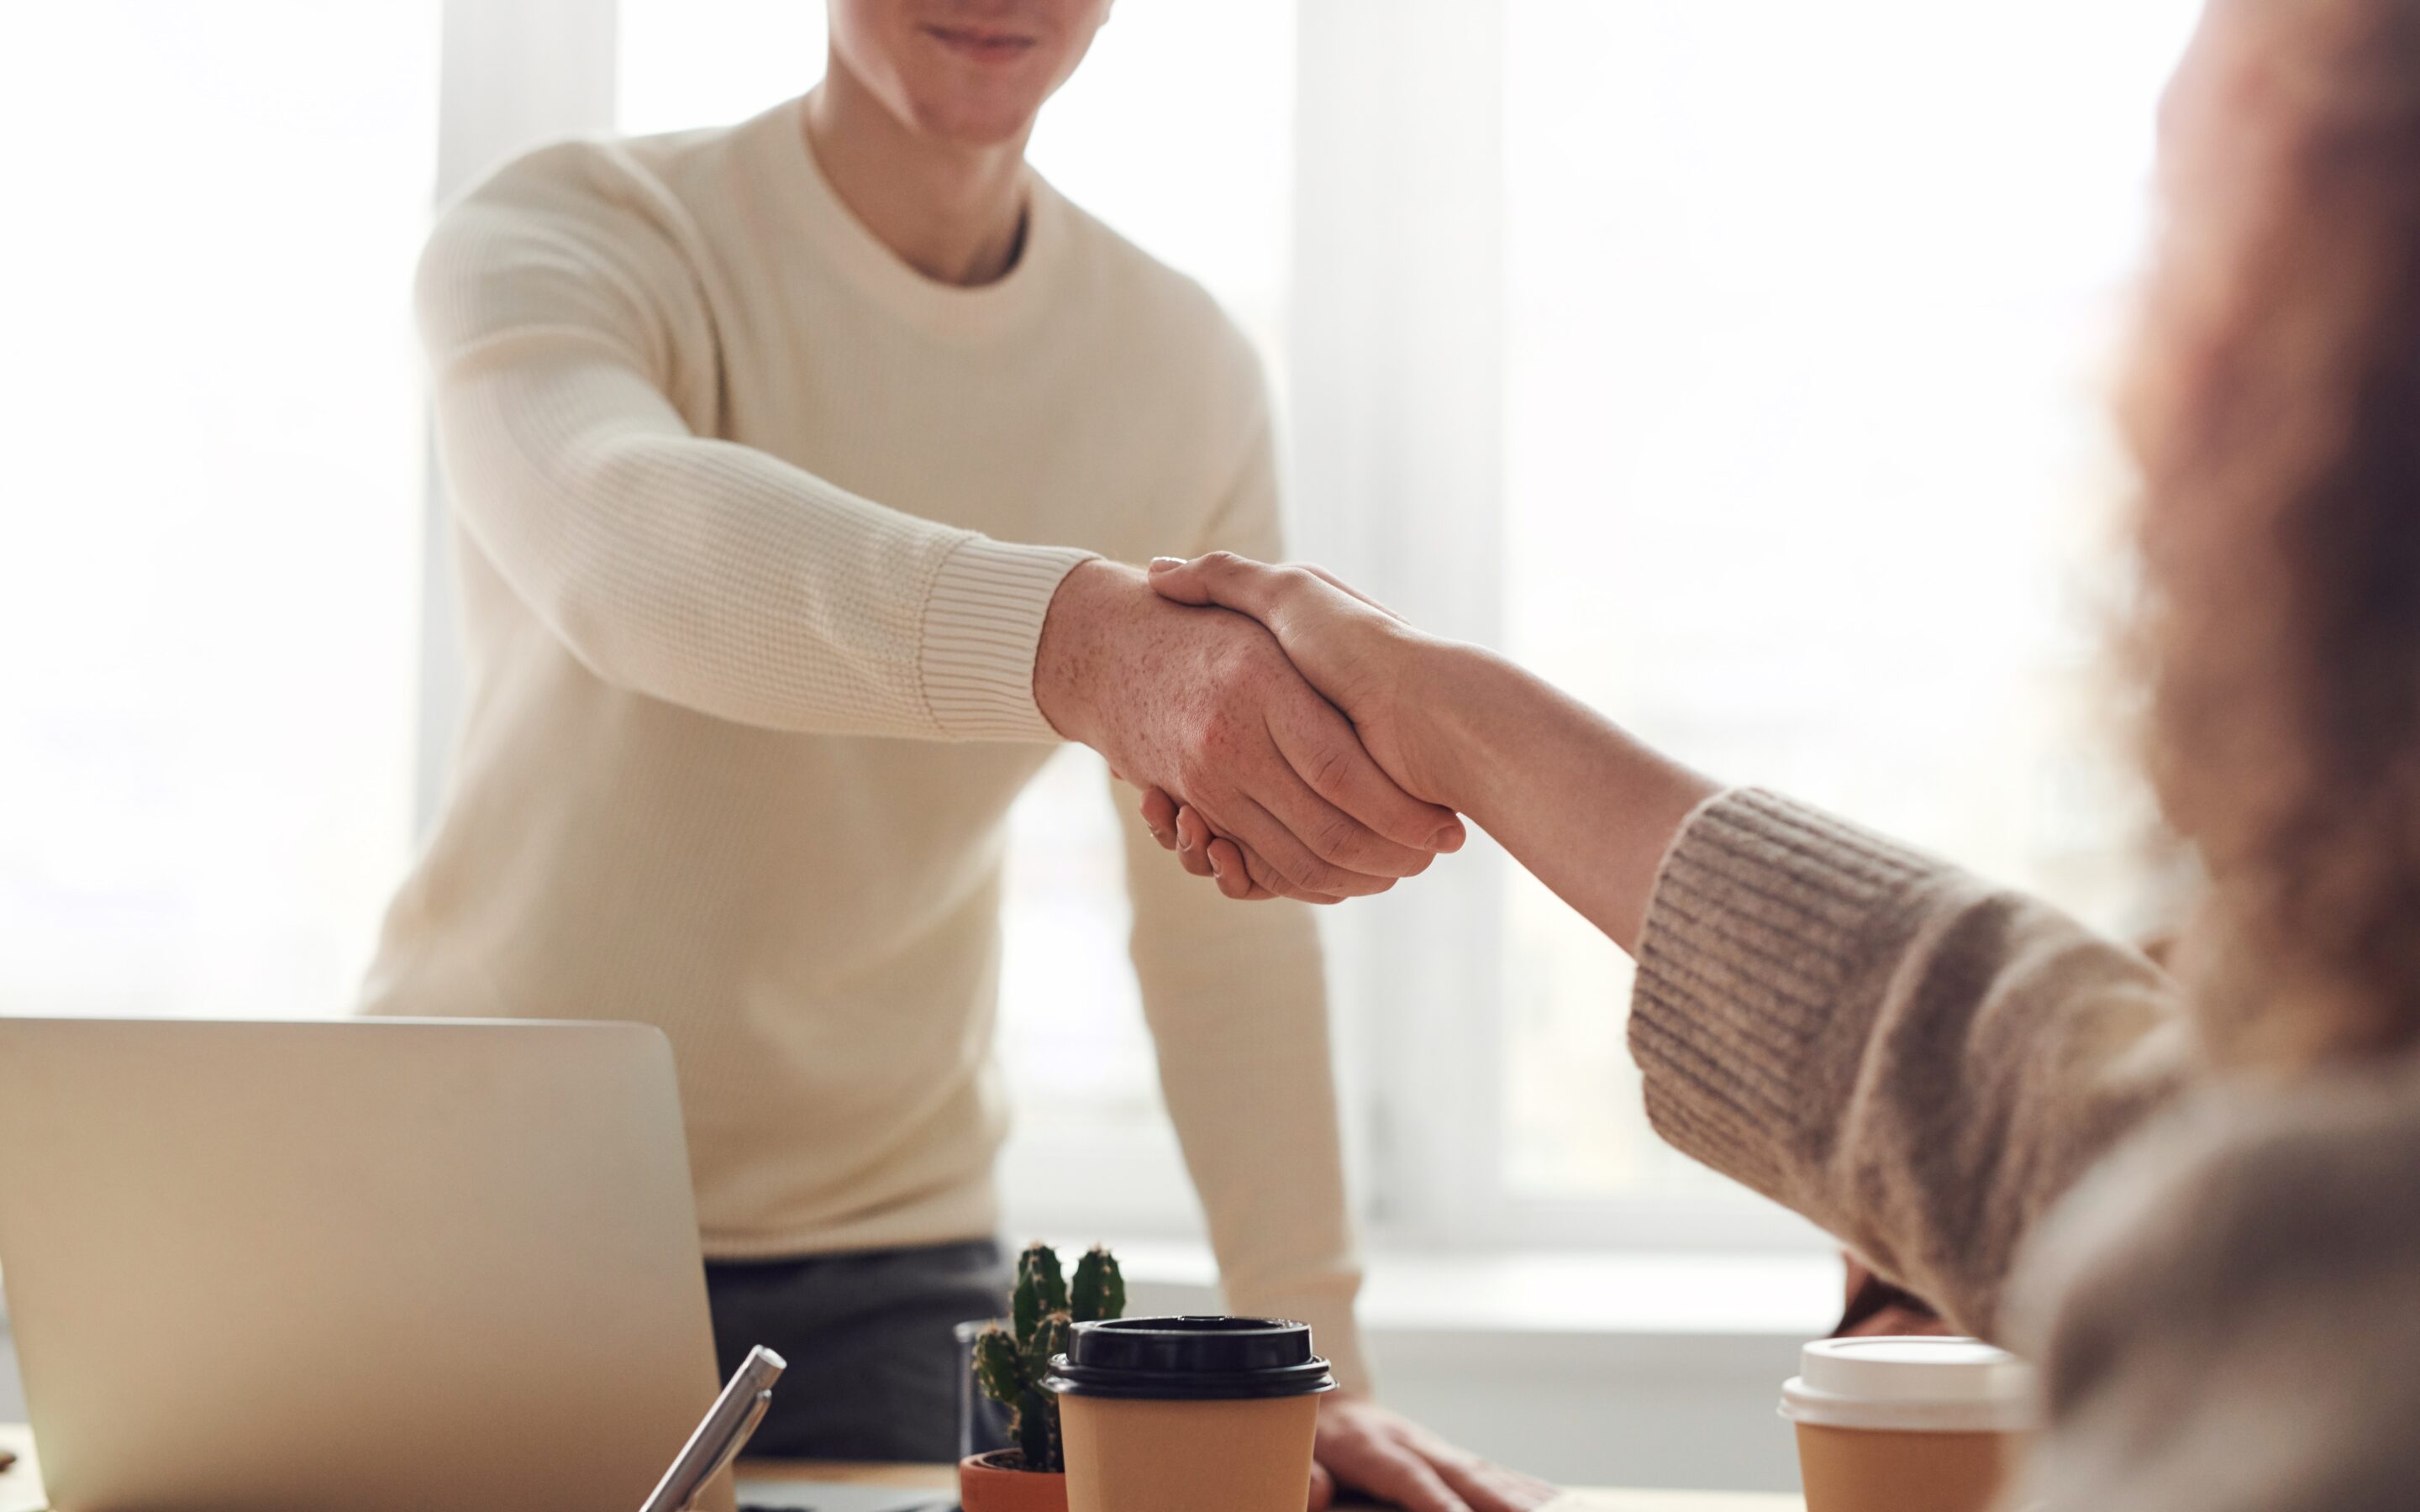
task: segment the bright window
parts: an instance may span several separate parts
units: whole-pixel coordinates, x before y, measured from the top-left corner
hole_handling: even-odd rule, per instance
[[[0,395],[6,424],[6,547],[0,548],[0,1011],[29,1013],[328,1014],[347,1011],[408,844],[425,422],[409,312],[410,271],[426,226],[436,149],[438,2],[314,6],[287,0],[88,0],[13,9],[0,60],[0,134],[9,141],[10,228],[0,248],[8,308]]]
[[[2137,820],[2101,672],[2107,568],[2125,483],[2103,417],[2104,381],[2145,239],[2155,99],[2197,12],[2197,0],[2054,0],[2015,8],[1866,0],[1829,4],[1518,0],[1507,13],[1506,649],[1713,773],[1791,791],[2062,902],[2110,929],[2135,928],[2144,889],[2130,855]],[[1627,960],[1541,887],[1514,872],[1507,895],[1500,1177],[1514,1199],[1734,1193],[1648,1134],[1621,1032]]]
[[[2106,548],[2124,480],[2099,415],[2107,364],[2143,237],[2152,106],[2195,0],[1958,7],[1929,0],[1541,0],[1403,8],[1377,32],[1292,0],[1229,0],[1206,27],[1199,7],[1125,0],[1034,141],[1036,162],[1070,196],[1212,288],[1262,345],[1303,459],[1360,446],[1291,501],[1306,539],[1357,513],[1379,526],[1336,563],[1376,586],[1470,573],[1447,525],[1478,521],[1502,567],[1464,625],[1714,771],[1796,791],[2130,929],[2143,883],[2127,860],[2134,810],[2095,675]],[[100,0],[29,11],[0,54],[0,113],[26,230],[0,246],[13,306],[0,404],[11,417],[0,610],[0,1011],[329,1012],[345,1007],[409,843],[425,429],[406,301],[436,163],[438,0],[373,6]],[[1415,1235],[1598,1242],[1641,1231],[1636,1214],[1745,1205],[1647,1135],[1621,1038],[1622,958],[1481,848],[1352,918],[1340,957],[1349,1104],[1372,1212]],[[1006,1167],[1014,1223],[1127,1234],[1192,1226],[1126,964],[1120,862],[1097,761],[1059,758],[1015,813],[1001,1045],[1022,1121]],[[734,121],[811,86],[823,65],[823,8],[813,0],[620,0],[618,126],[638,132]],[[1409,1030],[1365,964],[1389,955],[1429,977],[1479,961],[1478,985]],[[1409,372],[1389,337],[1449,315],[1474,345],[1429,366]],[[1448,244],[1483,271],[1423,303],[1404,272]],[[1439,475],[1417,471],[1467,437],[1448,499],[1396,512]],[[1399,906],[1449,894],[1450,873],[1488,878],[1471,908]],[[1438,74],[1438,88],[1388,88],[1404,59]],[[1308,343],[1352,329],[1359,366]],[[1387,408],[1388,384],[1452,403]]]

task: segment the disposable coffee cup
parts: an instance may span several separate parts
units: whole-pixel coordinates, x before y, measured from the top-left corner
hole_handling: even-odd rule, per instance
[[[1075,1325],[1067,1353],[1056,1357],[1046,1384],[1060,1399],[1069,1512],[1300,1512],[1308,1498],[1319,1396],[1336,1388],[1329,1364],[1313,1353],[1311,1328],[1295,1321],[1226,1317],[1183,1317],[1109,1320]]]
[[[2012,1355],[1976,1339],[1917,1335],[1827,1339],[1805,1346],[1800,1375],[1784,1384],[1780,1412],[1795,1426],[1807,1512],[1991,1512],[2007,1485],[2035,1425],[2035,1389],[2032,1369]]]

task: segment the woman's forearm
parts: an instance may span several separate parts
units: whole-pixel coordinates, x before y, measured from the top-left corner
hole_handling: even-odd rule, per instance
[[[1659,877],[1669,890],[1641,965],[1627,1033],[1653,1127],[1675,1147],[1838,1234],[1887,1275],[1935,1304],[1961,1328],[1997,1338],[2012,1257],[2085,1170],[2173,1099],[2191,1074],[2194,1047],[2173,982],[2137,954],[2099,939],[2048,907],[1788,800],[1746,790],[1710,804],[1717,785],[1655,751],[1549,684],[1486,652],[1432,642],[1404,690],[1405,738],[1431,765],[1437,792],[1635,957]]]
[[[1686,820],[1720,785],[1651,748],[1568,694],[1493,653],[1466,645],[1434,642],[1404,715],[1421,726],[1421,739],[1447,792],[1436,795],[1481,825],[1529,871],[1625,949],[1635,952],[1660,862]]]
[[[1181,604],[1221,607],[1261,621],[1312,686],[1354,721],[1369,752],[1405,792],[1460,811],[1488,831],[1531,872],[1621,946],[1635,954],[1661,861],[1690,814],[1717,790],[1717,784],[1656,752],[1542,679],[1484,650],[1427,635],[1315,568],[1280,567],[1216,553],[1189,562],[1156,561],[1150,576],[1155,591]],[[1171,797],[1158,795],[1164,821],[1181,833],[1187,819]]]

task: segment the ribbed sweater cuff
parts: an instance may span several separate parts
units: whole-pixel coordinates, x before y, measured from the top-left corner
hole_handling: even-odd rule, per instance
[[[1862,1042],[1862,1035],[1826,1036],[1853,981],[1900,933],[1892,922],[1915,883],[1940,872],[1940,864],[1878,836],[1760,790],[1735,790],[1713,799],[1691,818],[1664,861],[1644,925],[1629,1030],[1630,1047],[1643,1073],[1648,1113],[1658,1134],[1684,1152],[1772,1196],[1787,1196],[1792,1151],[1803,1150],[1829,1118],[1817,1089],[1835,1084],[1824,1057]]]
[[[920,663],[925,698],[943,736],[955,739],[1053,742],[1061,738],[1037,707],[1032,687],[1040,633],[1050,603],[1066,573],[1095,555],[1080,549],[1005,544],[971,534],[950,551],[938,569],[925,604]]]
[[[1361,1281],[1357,1273],[1344,1273],[1264,1292],[1253,1288],[1227,1288],[1226,1304],[1239,1315],[1280,1318],[1307,1323],[1311,1327],[1313,1347],[1328,1362],[1342,1389],[1367,1395],[1374,1390],[1355,1311],[1355,1300]]]

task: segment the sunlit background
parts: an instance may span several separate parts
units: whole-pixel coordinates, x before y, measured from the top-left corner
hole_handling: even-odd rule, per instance
[[[1032,155],[1061,190],[1216,292],[1264,351],[1298,478],[1362,480],[1293,492],[1292,518],[1343,568],[1498,645],[1711,770],[1825,802],[2131,932],[2161,921],[2135,854],[2141,813],[2098,673],[2125,480],[2101,407],[2147,230],[2152,107],[2197,8],[2190,0],[2042,0],[2022,7],[1800,0],[1122,0],[1091,61],[1046,116]],[[0,61],[0,136],[12,143],[0,412],[8,465],[0,585],[0,1012],[311,1015],[344,1011],[423,814],[425,687],[458,680],[445,634],[423,635],[427,430],[406,291],[438,178],[441,1],[84,0],[13,9]],[[1441,867],[1451,907],[1374,906],[1342,926],[1340,1028],[1358,1197],[1381,1257],[1461,1251],[1811,1250],[1813,1237],[1653,1143],[1621,1041],[1627,966],[1618,951],[1482,846]],[[1125,963],[1120,861],[1097,761],[1060,758],[1016,812],[1002,1044],[1020,1112],[1007,1179],[1016,1226],[1186,1247],[1198,1234]],[[613,129],[643,133],[736,121],[814,84],[824,23],[814,0],[625,0],[588,8],[612,28]],[[1478,332],[1417,347],[1475,396],[1441,423],[1409,424],[1373,393],[1448,379],[1307,345],[1346,291],[1377,304],[1355,319]],[[1390,1034],[1388,960],[1480,965],[1448,1038]],[[1354,238],[1302,196],[1343,174],[1389,208],[1388,235]],[[1449,498],[1401,496],[1361,457],[1400,454],[1479,482]],[[1397,294],[1443,248],[1477,270],[1438,308]],[[1477,541],[1487,579],[1466,613],[1419,588],[1467,569],[1453,542]],[[1389,48],[1418,51],[1449,87],[1392,91],[1372,82]],[[1346,138],[1404,144],[1378,179],[1331,155]],[[1314,416],[1376,414],[1348,438]]]

